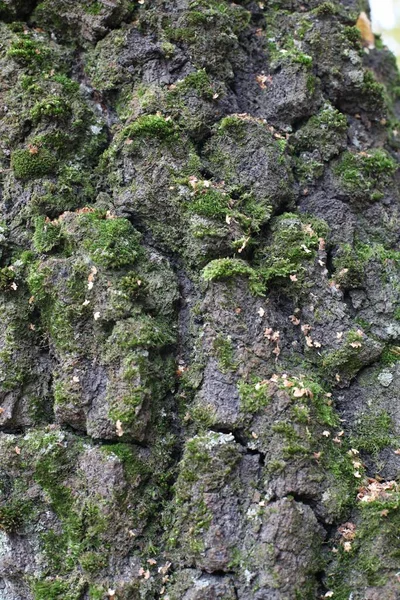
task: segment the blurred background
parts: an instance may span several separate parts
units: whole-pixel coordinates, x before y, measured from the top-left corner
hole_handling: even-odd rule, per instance
[[[374,32],[382,34],[382,42],[390,48],[397,58],[397,61],[400,66],[400,0],[370,0],[372,15],[372,27]]]

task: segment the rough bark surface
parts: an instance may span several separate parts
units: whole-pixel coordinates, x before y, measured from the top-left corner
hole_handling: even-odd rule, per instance
[[[355,24],[361,11],[369,9],[358,0],[318,1],[139,0],[1,0],[0,9],[0,600],[311,600],[394,600],[400,598],[400,360],[400,278],[398,161],[400,128],[397,95],[400,83],[393,57],[376,38],[375,48],[368,48]]]

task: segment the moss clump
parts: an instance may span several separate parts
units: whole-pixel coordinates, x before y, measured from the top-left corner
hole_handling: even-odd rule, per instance
[[[59,245],[62,239],[61,224],[51,222],[48,218],[42,217],[37,217],[34,222],[35,226],[35,231],[33,237],[33,245],[35,250],[40,253],[52,251],[50,250]]]
[[[137,298],[143,296],[146,292],[148,285],[146,281],[137,272],[132,272],[127,275],[121,278],[119,283],[119,287],[128,297],[133,298]]]
[[[23,66],[28,67],[33,67],[31,66],[39,67],[48,61],[50,53],[49,49],[43,44],[27,37],[25,38],[20,38],[12,42],[11,46],[7,52],[7,55],[12,58]]]
[[[386,151],[379,149],[374,149],[367,152],[361,152],[356,154],[351,152],[345,152],[340,159],[334,170],[337,175],[339,176],[342,188],[347,192],[359,198],[364,197],[374,200],[382,197],[385,186],[389,185],[394,174],[398,167],[396,162]]]
[[[347,121],[346,116],[328,104],[314,116],[310,118],[306,125],[299,130],[294,137],[294,145],[297,152],[318,150],[319,158],[324,162],[329,160],[340,152],[346,146]]]
[[[83,583],[77,582],[66,581],[59,579],[50,578],[47,580],[45,579],[33,582],[31,586],[34,598],[34,600],[80,600],[84,587]]]
[[[321,162],[303,154],[302,153],[301,157],[295,159],[295,169],[296,175],[298,179],[301,183],[306,183],[311,182],[323,176],[324,170],[324,164]]]
[[[297,275],[297,287],[302,284],[301,276],[304,270],[303,264],[315,257],[321,239],[326,237],[328,230],[327,225],[321,220],[289,213],[285,213],[273,221],[271,225],[271,243],[259,251],[256,258],[259,273],[266,285],[273,281],[278,281],[282,279],[288,279],[290,275]]]
[[[393,426],[392,419],[386,411],[381,411],[376,413],[366,413],[359,419],[353,432],[351,442],[354,447],[376,457],[382,449],[399,444],[393,435]]]
[[[223,53],[229,43],[229,48],[233,39],[247,27],[250,21],[250,13],[242,7],[212,0],[197,0],[191,4],[191,10],[187,11],[183,19],[179,21],[178,26],[167,26],[165,31],[170,41],[190,43],[195,56],[194,62],[202,63],[207,51],[217,55],[217,52]]]
[[[228,133],[235,136],[236,138],[244,136],[246,132],[246,126],[247,124],[245,119],[237,115],[232,115],[222,118],[218,124],[218,132],[221,133],[227,132]]]
[[[355,289],[361,286],[364,280],[364,275],[365,259],[363,255],[357,252],[357,247],[346,244],[341,246],[341,247],[333,260],[333,265],[335,270],[333,277],[335,282],[345,289]]]
[[[121,133],[122,138],[128,141],[124,142],[129,146],[128,142],[145,138],[156,138],[159,140],[170,140],[177,137],[177,132],[175,131],[175,127],[172,121],[165,118],[160,115],[145,115],[140,117],[133,123],[125,128]]]
[[[268,405],[271,400],[271,396],[268,382],[259,380],[252,383],[248,383],[244,381],[239,381],[238,388],[240,400],[240,410],[244,413],[257,413]]]
[[[14,533],[20,529],[26,519],[32,511],[32,504],[26,501],[14,500],[0,506],[0,530],[10,533]]]
[[[258,274],[251,266],[242,259],[224,258],[222,259],[217,259],[212,261],[203,269],[202,273],[203,279],[207,281],[226,280],[241,276],[249,279],[249,286],[252,292],[259,295],[263,295],[264,291],[264,287]]]
[[[35,104],[30,113],[31,118],[36,123],[44,119],[51,120],[55,120],[64,119],[71,114],[71,106],[64,98],[55,96],[53,97],[49,97]]]
[[[133,227],[128,220],[120,218],[107,218],[107,216],[97,211],[80,215],[79,220],[79,225],[84,235],[83,245],[90,255],[93,261],[107,268],[119,269],[134,263],[140,252],[140,242],[141,236]]]
[[[198,191],[195,196],[193,201],[189,205],[189,211],[206,217],[219,219],[218,218],[225,217],[229,210],[229,197],[227,193],[214,188],[203,188]]]
[[[154,349],[174,344],[176,340],[175,336],[166,322],[148,315],[143,314],[134,318],[130,318],[116,325],[109,341],[110,350],[108,355],[109,359],[120,356],[121,350],[125,353],[138,348]]]
[[[48,175],[54,174],[57,169],[57,160],[53,154],[48,150],[44,148],[35,148],[34,151],[27,149],[23,149],[15,150],[11,156],[11,166],[17,179],[27,180],[39,178]]]
[[[188,93],[192,91],[196,91],[203,99],[212,100],[214,93],[212,86],[211,80],[205,69],[201,69],[186,76],[184,80],[178,83],[176,87],[176,91],[186,93]]]
[[[352,379],[364,364],[360,357],[360,352],[365,341],[363,332],[359,330],[348,332],[342,346],[337,350],[325,353],[322,360],[322,369],[325,375],[329,379],[333,379],[337,374],[341,378]]]
[[[387,95],[385,86],[376,80],[372,71],[366,70],[364,74],[363,84],[362,89],[362,93],[367,104],[374,112],[375,116],[380,113],[378,111],[385,112]]]
[[[395,364],[400,361],[400,347],[398,346],[388,345],[383,351],[381,357],[381,363],[384,365],[388,365],[390,366]]]
[[[339,7],[335,3],[331,2],[323,2],[312,11],[312,14],[314,14],[317,16],[325,16],[334,15],[338,14],[339,11]]]

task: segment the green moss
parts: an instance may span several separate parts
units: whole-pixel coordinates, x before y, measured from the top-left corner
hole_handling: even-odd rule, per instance
[[[251,414],[259,412],[270,403],[271,399],[268,382],[259,380],[252,383],[248,383],[242,380],[238,384],[238,389],[240,401],[240,410],[245,414],[251,413]]]
[[[198,427],[200,431],[203,430],[209,430],[216,422],[217,417],[216,415],[215,408],[211,405],[197,403],[190,410],[190,415],[194,422]]]
[[[393,176],[398,166],[396,162],[386,151],[379,149],[373,149],[366,152],[361,152],[357,154],[350,152],[345,152],[333,171],[339,176],[343,189],[348,192],[359,197],[362,196],[372,199],[377,191],[380,195],[386,186],[390,184]]]
[[[7,54],[10,57],[22,65],[28,67],[33,67],[31,66],[40,67],[49,60],[50,50],[42,43],[36,41],[28,37],[20,38],[12,42]]]
[[[37,151],[33,153],[29,150],[22,149],[12,152],[11,159],[11,167],[13,170],[16,178],[26,180],[39,178],[48,175],[54,174],[57,169],[57,161],[53,154],[48,150],[44,148],[38,148]]]
[[[317,16],[323,16],[336,15],[339,11],[338,7],[335,3],[331,2],[323,2],[314,9],[313,9],[312,13],[316,15]]]
[[[395,364],[400,361],[400,348],[399,346],[389,345],[390,346],[386,346],[381,356],[381,364],[386,365],[390,366]]]
[[[33,245],[35,250],[40,253],[52,251],[50,250],[59,245],[62,239],[61,227],[59,223],[53,223],[44,217],[37,217],[34,222],[35,226],[35,231],[33,237]]]
[[[346,26],[343,31],[343,34],[347,40],[351,42],[356,48],[361,48],[362,37],[361,34],[360,30],[355,26]]]
[[[295,159],[295,169],[296,175],[299,181],[303,183],[311,182],[323,176],[324,170],[324,164],[321,162],[308,157],[302,156]]]
[[[190,3],[190,10],[187,11],[184,19],[179,22],[179,27],[174,27],[170,26],[166,27],[166,33],[171,41],[178,42],[190,43],[199,54],[200,59],[200,51],[204,52],[208,42],[215,46],[224,48],[225,37],[229,39],[242,32],[248,25],[250,21],[250,13],[242,7],[212,0],[197,0]],[[221,41],[218,43],[214,36],[217,31]],[[198,34],[200,29],[202,35]]]
[[[246,120],[240,117],[235,115],[231,115],[223,118],[219,121],[218,126],[218,131],[221,133],[227,132],[231,135],[233,134],[236,138],[244,136],[246,129]]]
[[[0,505],[0,530],[4,531],[10,534],[15,533],[20,530],[23,524],[32,512],[32,503],[28,500],[23,501],[21,500],[13,500],[11,501]]]
[[[209,75],[206,73],[205,69],[201,69],[186,76],[184,80],[178,83],[176,88],[178,92],[186,93],[195,90],[202,97],[208,100],[212,100],[214,93]]]
[[[117,323],[114,328],[111,336],[108,341],[110,351],[107,357],[111,360],[120,356],[121,350],[125,352],[142,348],[148,349],[164,347],[175,343],[176,339],[175,335],[171,330],[167,322],[159,318],[152,317],[151,315],[141,314]]]
[[[36,103],[30,112],[30,115],[35,124],[45,119],[50,120],[60,120],[69,117],[71,113],[71,106],[64,98],[55,96],[53,97],[49,97]]]
[[[303,263],[315,258],[320,238],[325,238],[328,231],[327,225],[321,220],[301,215],[285,213],[273,221],[271,225],[272,236],[270,245],[260,249],[256,257],[259,273],[266,285],[273,281],[277,282],[281,279],[288,279],[290,275],[296,275],[298,287],[302,285],[302,280],[301,276],[304,271]]]
[[[352,436],[351,443],[357,449],[362,450],[376,457],[380,451],[387,448],[398,444],[393,435],[393,425],[392,420],[388,413],[384,411],[376,412],[366,413],[358,420]]]
[[[107,268],[119,269],[134,263],[140,252],[140,242],[141,236],[133,227],[128,220],[120,218],[107,218],[106,215],[96,212],[82,214],[79,217],[79,224],[84,234],[84,238],[83,245],[90,255],[93,261]]]
[[[100,553],[93,551],[89,551],[81,554],[79,558],[80,564],[84,572],[91,574],[95,574],[106,567],[108,563],[108,558]]]
[[[364,73],[364,78],[363,82],[362,93],[367,104],[374,110],[376,115],[379,110],[382,111],[386,105],[386,90],[384,85],[380,83],[375,79],[374,75],[371,71],[367,69]]]
[[[219,366],[221,372],[226,373],[230,371],[235,370],[236,366],[234,362],[234,352],[231,338],[225,338],[219,335],[213,340],[213,351],[218,360]]]
[[[131,298],[138,298],[146,294],[148,287],[148,283],[144,280],[142,276],[135,272],[130,272],[129,274],[121,278],[119,284],[119,288],[126,294]]]
[[[342,148],[346,146],[347,121],[346,116],[328,104],[316,114],[310,118],[306,125],[297,132],[294,137],[295,150],[298,152],[307,151],[311,152],[317,148],[320,157],[322,161],[327,161],[339,153]]]
[[[123,443],[117,443],[109,446],[103,446],[102,449],[107,455],[115,456],[122,462],[125,473],[130,480],[135,481],[139,475],[141,477],[151,474],[151,470],[150,465],[145,461],[139,459],[136,449],[131,445]]]
[[[71,598],[70,593],[70,583],[65,581],[58,580],[54,581],[48,580],[50,581],[38,581],[33,584],[33,588],[34,600],[66,600],[67,598]]]
[[[398,560],[398,546],[397,541],[400,530],[400,496],[397,485],[378,493],[376,500],[371,498],[366,502],[362,501],[358,504],[359,514],[354,538],[351,542],[351,549],[349,553],[340,545],[333,561],[328,570],[327,586],[334,591],[334,596],[342,600],[346,600],[353,589],[357,588],[364,589],[368,586],[377,590],[384,586],[397,568]]]
[[[96,15],[100,14],[103,7],[101,3],[96,1],[93,1],[89,6],[85,6],[85,12],[92,15]]]
[[[226,193],[214,188],[200,188],[196,193],[193,200],[188,207],[190,212],[193,212],[202,216],[213,218],[222,218],[229,212],[229,197]]]
[[[357,373],[363,365],[363,361],[359,358],[360,350],[365,341],[361,331],[350,331],[343,342],[341,347],[337,350],[324,353],[322,361],[322,368],[325,375],[330,380],[334,378],[336,374],[347,379],[352,379]]]
[[[105,595],[106,597],[107,590],[106,588],[98,585],[93,584],[89,584],[89,600],[104,600]]]
[[[155,138],[160,141],[176,139],[177,134],[173,122],[159,115],[144,115],[125,128],[121,133],[123,139],[132,141],[147,138]],[[136,148],[136,144],[132,144],[130,145]]]
[[[63,89],[63,91],[70,95],[75,95],[79,90],[79,84],[78,82],[71,79],[67,76],[63,74],[55,74],[53,77],[54,81],[62,85]]]
[[[336,283],[345,289],[354,289],[362,286],[364,279],[366,257],[364,252],[360,251],[357,245],[343,244],[333,259],[333,265],[335,270],[333,277]]]
[[[217,259],[212,261],[203,269],[202,273],[203,279],[207,281],[226,280],[241,276],[249,279],[249,286],[252,292],[257,295],[263,295],[264,289],[260,279],[256,271],[242,259],[224,258],[222,259]]]

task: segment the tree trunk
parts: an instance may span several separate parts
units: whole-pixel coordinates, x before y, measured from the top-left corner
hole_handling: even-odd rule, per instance
[[[371,31],[362,1],[286,0],[230,3],[224,0],[52,0],[36,1],[4,0],[0,3],[1,126],[0,249],[0,600],[310,600],[394,600],[400,598],[400,486],[400,282],[397,95],[399,80],[394,58]]]

